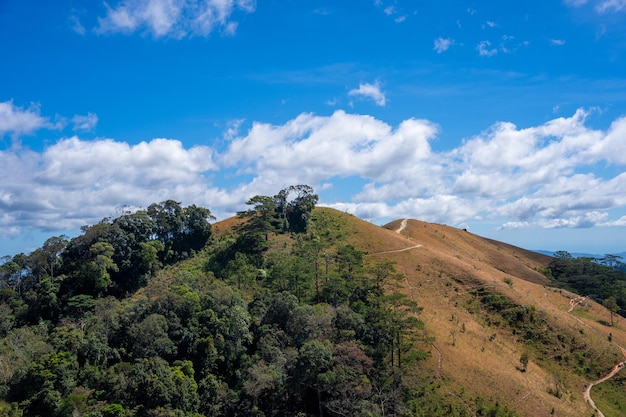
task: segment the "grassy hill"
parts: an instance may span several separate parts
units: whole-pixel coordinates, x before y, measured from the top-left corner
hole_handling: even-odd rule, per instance
[[[606,372],[624,357],[615,344],[626,345],[626,335],[622,321],[610,329],[600,323],[607,321],[610,312],[590,300],[569,313],[570,301],[575,295],[549,286],[549,280],[540,272],[549,265],[550,257],[478,236],[457,228],[411,220],[402,229],[402,221],[398,220],[379,228],[346,214],[333,213],[346,219],[347,229],[358,231],[345,238],[373,259],[392,260],[403,275],[401,290],[424,308],[420,316],[425,323],[427,334],[433,338],[427,372],[438,377],[442,395],[470,399],[474,393],[494,398],[526,416],[550,415],[569,416],[590,416],[593,410],[583,400],[583,389],[590,380]],[[483,305],[476,302],[478,288],[507,297],[511,303],[522,308],[533,308],[543,316],[544,322],[537,322],[537,332],[543,335],[545,341],[526,340],[509,325],[492,318]],[[530,361],[526,371],[520,372],[520,355],[529,352]],[[605,415],[622,415],[626,411],[611,413],[610,405]],[[614,343],[607,341],[610,332]]]
[[[589,416],[594,412],[582,396],[587,384],[609,371],[613,365],[624,358],[617,345],[626,346],[625,322],[620,321],[612,328],[605,327],[610,312],[590,299],[570,312],[570,301],[578,295],[551,286],[551,281],[543,274],[552,257],[479,236],[458,228],[412,220],[396,220],[381,228],[351,215],[326,208],[316,208],[314,218],[333,218],[336,223],[335,232],[346,242],[365,253],[366,262],[392,261],[402,276],[398,289],[424,308],[419,317],[425,324],[425,332],[432,342],[423,344],[431,353],[430,360],[420,365],[423,374],[432,375],[437,394],[465,405],[470,413],[476,412],[472,400],[477,395],[498,401],[524,416]],[[478,300],[478,290],[505,296],[512,308],[533,309],[540,317],[530,327],[536,327],[527,339],[516,326],[501,320],[501,311],[494,311]],[[605,416],[622,416],[626,411],[618,409],[619,401],[605,401],[602,397],[614,395],[616,388],[605,382],[604,388],[595,388],[595,397],[603,404]],[[230,219],[216,225],[218,229],[227,229],[238,221]],[[525,371],[521,371],[520,356],[528,353],[529,361]]]

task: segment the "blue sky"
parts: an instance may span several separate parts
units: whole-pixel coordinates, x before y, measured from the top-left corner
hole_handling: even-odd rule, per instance
[[[167,199],[209,207],[218,220],[233,215],[252,195],[272,195],[288,185],[309,184],[319,193],[321,203],[379,224],[398,218],[411,218],[468,228],[473,232],[530,249],[564,250],[604,254],[626,251],[626,39],[626,0],[441,1],[177,0],[58,0],[0,0],[0,255],[30,252],[52,235],[75,235],[80,226]]]

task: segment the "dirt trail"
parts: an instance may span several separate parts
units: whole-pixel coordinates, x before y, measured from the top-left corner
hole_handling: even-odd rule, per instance
[[[402,252],[417,248],[422,247],[421,243],[413,246],[404,248],[402,249],[386,251],[378,252],[370,254],[366,254],[369,255],[374,255],[385,254]]]
[[[614,365],[608,374],[593,382],[588,385],[583,393],[585,401],[592,407],[596,414],[596,417],[605,417],[601,410],[598,409],[595,403],[591,397],[591,390],[593,386],[597,385],[606,381],[610,379],[622,369],[626,365],[626,360],[624,360]],[[570,307],[568,311],[570,314],[577,305],[583,303],[586,299],[583,297],[577,297],[570,300]],[[626,350],[626,349],[616,344],[623,354],[626,359]],[[584,323],[579,319],[575,317],[578,321],[586,325],[586,323]]]
[[[384,254],[397,253],[406,251],[422,247],[421,243],[416,245],[409,247],[404,248],[395,250],[384,251],[372,253],[370,254],[366,254],[366,256]],[[401,226],[396,230],[395,231],[396,233],[400,233],[407,227],[408,219],[403,219],[401,223]],[[410,237],[409,240],[413,240]]]
[[[614,366],[608,374],[601,378],[595,381],[588,385],[584,392],[584,398],[595,411],[597,417],[605,417],[603,413],[598,409],[591,397],[591,388],[596,385],[606,381],[611,378],[624,367],[626,361],[622,361]],[[625,356],[626,358],[626,351],[621,346],[620,348]]]
[[[568,313],[572,312],[575,307],[580,304],[583,304],[585,301],[585,297],[577,297],[575,298],[570,300],[569,306]]]
[[[396,231],[396,233],[400,233],[407,227],[408,219],[403,219],[401,223],[401,225]]]

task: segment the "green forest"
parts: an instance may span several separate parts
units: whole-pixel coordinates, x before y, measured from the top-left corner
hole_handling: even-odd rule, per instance
[[[557,251],[546,272],[554,281],[557,285],[581,295],[592,299],[604,305],[612,314],[617,313],[624,316],[626,312],[626,278],[625,265],[619,256],[608,254],[601,258],[579,257],[574,257],[566,251]]]

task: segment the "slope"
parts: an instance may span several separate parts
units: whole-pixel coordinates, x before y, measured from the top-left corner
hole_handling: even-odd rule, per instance
[[[613,365],[623,358],[618,348],[607,340],[609,330],[600,323],[610,314],[602,307],[591,301],[575,315],[568,312],[570,301],[575,295],[549,287],[549,280],[540,272],[549,264],[550,257],[478,236],[453,227],[410,220],[402,228],[402,221],[391,222],[382,228],[343,213],[333,213],[346,219],[349,229],[356,231],[345,238],[370,259],[393,261],[404,278],[402,291],[424,308],[420,318],[425,322],[428,335],[434,339],[428,371],[440,380],[441,390],[445,395],[460,397],[472,412],[471,397],[475,394],[494,398],[525,416],[549,415],[572,416],[589,416],[593,411],[582,396],[585,386],[611,369]],[[512,328],[476,303],[478,289],[503,295],[521,309],[532,309],[539,317],[536,331],[541,337],[526,339],[515,333],[520,330]],[[613,341],[626,346],[626,335],[620,325],[610,329]],[[525,353],[530,353],[530,364],[521,372],[520,357]]]
[[[439,394],[466,405],[469,415],[475,415],[475,397],[489,398],[507,406],[523,416],[590,416],[594,411],[582,395],[586,386],[606,373],[623,358],[617,345],[626,346],[626,334],[620,324],[610,329],[613,344],[608,339],[609,329],[601,324],[610,315],[603,307],[590,301],[570,312],[570,302],[576,295],[551,287],[549,280],[541,273],[551,261],[550,257],[472,234],[464,230],[413,220],[398,220],[381,227],[329,208],[315,208],[313,222],[335,223],[331,228],[341,242],[350,244],[364,253],[367,262],[393,262],[403,278],[399,289],[424,308],[419,318],[425,322],[426,347],[432,355],[421,371],[424,375],[430,375]],[[217,224],[216,229],[225,232],[238,222],[232,219]],[[519,362],[523,356],[528,356],[528,364]]]

